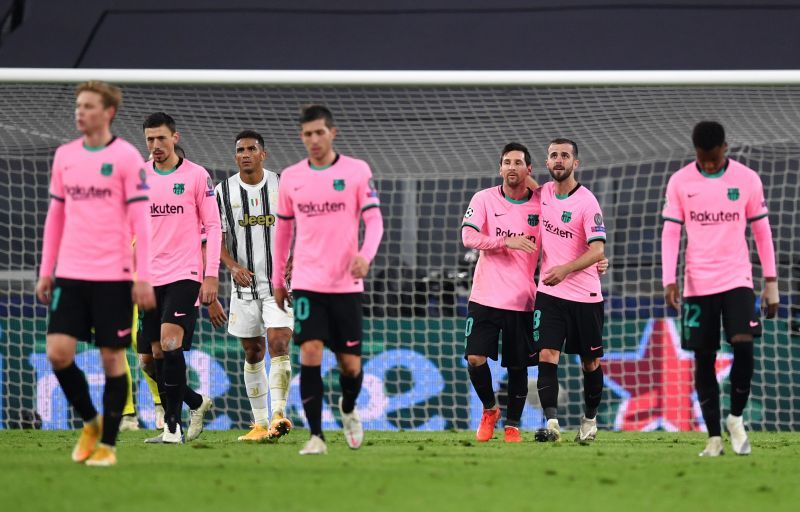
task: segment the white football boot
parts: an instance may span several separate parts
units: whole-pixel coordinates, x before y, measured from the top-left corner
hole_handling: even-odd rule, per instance
[[[734,453],[741,455],[749,455],[751,452],[751,447],[744,425],[742,416],[734,416],[729,414],[726,419],[726,427],[729,433],[732,446]]]

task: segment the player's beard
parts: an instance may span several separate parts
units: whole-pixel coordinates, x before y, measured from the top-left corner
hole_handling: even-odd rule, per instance
[[[572,173],[574,168],[554,169],[550,169],[548,166],[548,171],[554,181],[558,182],[562,182],[566,180],[570,177]]]
[[[507,174],[504,178],[504,185],[512,190],[516,190],[521,188],[525,185],[525,181],[523,175],[517,174],[513,179],[513,183],[509,180],[509,176]]]

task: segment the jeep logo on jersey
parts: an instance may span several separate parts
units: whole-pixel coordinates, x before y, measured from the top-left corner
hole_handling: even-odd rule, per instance
[[[113,171],[113,164],[109,163],[103,163],[100,170],[101,175],[107,177],[111,175]]]
[[[539,223],[539,215],[537,214],[529,214],[528,217],[528,224],[533,227],[537,226]]]
[[[567,211],[562,212],[561,221],[565,223],[569,223],[571,220],[571,212]]]
[[[242,219],[238,221],[238,224],[243,227],[260,226],[271,226],[275,224],[275,216],[271,215],[260,215],[256,216],[247,214],[245,214]]]
[[[739,189],[737,188],[729,188],[727,194],[729,200],[734,201],[738,200],[740,195],[739,193]]]
[[[182,183],[175,183],[173,187],[173,193],[176,195],[180,195],[184,193],[185,189],[185,185]]]
[[[343,191],[345,188],[345,180],[343,179],[335,179],[333,182],[333,186],[334,190],[339,191]]]

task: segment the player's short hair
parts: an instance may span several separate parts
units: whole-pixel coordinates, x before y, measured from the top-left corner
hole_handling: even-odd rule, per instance
[[[169,129],[171,133],[175,133],[177,130],[177,126],[175,120],[169,115],[163,112],[156,112],[149,115],[144,119],[143,126],[143,130],[149,128],[156,128],[161,126],[165,126]]]
[[[520,143],[515,142],[511,142],[505,145],[501,153],[500,160],[501,165],[503,160],[503,159],[507,153],[514,151],[518,151],[523,152],[526,165],[529,166],[531,165],[531,155],[527,147]]]
[[[715,121],[701,121],[695,125],[692,134],[692,141],[695,148],[707,151],[723,145],[726,142],[725,131],[722,125]]]
[[[578,157],[578,147],[577,143],[572,140],[565,138],[555,138],[549,142],[548,146],[558,144],[571,144],[573,149],[573,157],[576,158]]]
[[[106,82],[94,80],[90,80],[79,84],[75,90],[76,99],[80,93],[87,91],[96,93],[100,95],[105,108],[112,107],[118,110],[122,103],[122,92],[120,88]]]
[[[263,150],[265,147],[264,140],[261,134],[253,130],[245,129],[247,130],[243,130],[237,134],[235,139],[235,143],[238,143],[239,140],[248,138],[249,139],[255,139]]]
[[[332,112],[324,105],[316,104],[302,106],[299,118],[299,123],[300,125],[321,119],[324,119],[326,125],[329,129],[335,126]]]

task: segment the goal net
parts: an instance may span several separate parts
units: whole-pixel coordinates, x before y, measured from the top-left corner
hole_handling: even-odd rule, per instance
[[[497,183],[499,151],[509,140],[525,143],[533,153],[535,178],[548,180],[544,163],[547,140],[563,135],[579,142],[582,162],[577,178],[595,193],[605,213],[611,269],[603,278],[605,301],[606,386],[598,421],[605,428],[691,430],[704,429],[692,383],[693,357],[680,349],[675,313],[665,309],[660,281],[660,214],[668,175],[693,158],[689,133],[698,120],[719,120],[727,130],[731,156],[758,171],[765,186],[776,245],[782,303],[778,320],[764,321],[764,337],[756,343],[756,368],[746,420],[754,430],[800,430],[800,345],[797,338],[800,315],[800,238],[798,210],[798,171],[800,167],[800,85],[591,85],[503,85],[330,85],[322,74],[304,85],[258,85],[123,83],[124,101],[112,130],[146,152],[140,124],[147,113],[162,110],[175,117],[188,158],[207,167],[217,182],[234,172],[234,135],[247,127],[263,133],[269,155],[266,166],[277,171],[305,156],[295,121],[300,105],[318,101],[332,108],[339,128],[338,151],[367,160],[373,168],[386,225],[384,240],[367,282],[364,327],[365,380],[358,406],[367,429],[474,429],[482,409],[470,386],[463,356],[466,305],[476,256],[461,245],[459,226],[471,194]],[[48,198],[49,167],[55,147],[77,136],[73,124],[74,80],[0,83],[0,428],[24,426],[38,413],[44,428],[71,428],[77,423],[58,386],[45,355],[46,310],[33,296]],[[243,353],[237,340],[210,325],[204,310],[188,360],[192,385],[216,401],[210,428],[246,428],[252,417],[242,378]],[[562,358],[560,408],[565,425],[575,428],[582,413],[582,376],[576,360]],[[324,428],[339,428],[337,404],[339,389],[334,357],[327,353],[322,364],[326,390]],[[133,353],[129,353],[138,416],[146,426],[153,426],[153,403]],[[98,351],[83,343],[77,361],[89,378],[95,403],[101,404],[102,371]],[[539,428],[542,419],[535,388],[536,368],[532,368],[523,428]],[[288,406],[293,421],[304,424],[299,396],[297,350],[293,348],[294,375]],[[716,366],[727,406],[730,348],[724,344]],[[493,378],[503,406],[506,377],[503,369],[492,363]],[[222,299],[227,308],[229,275],[222,274]],[[760,265],[755,265],[757,293],[761,288]]]

